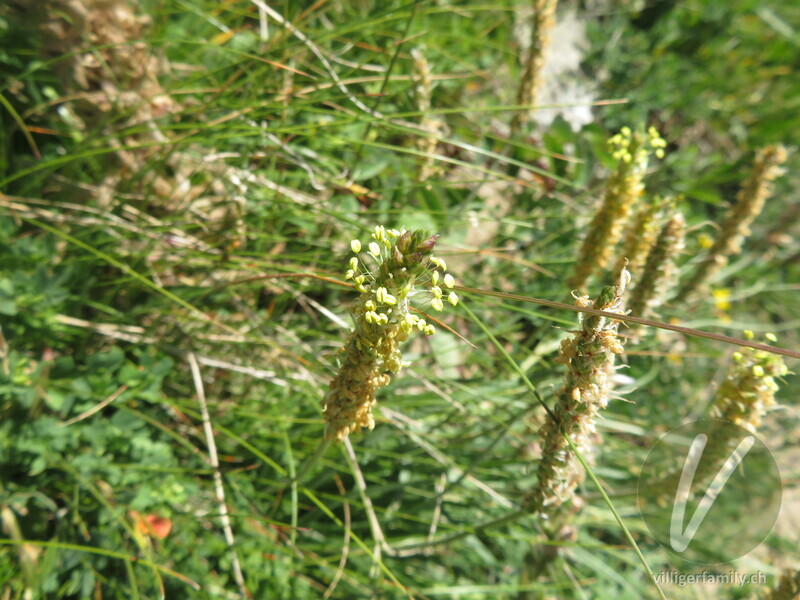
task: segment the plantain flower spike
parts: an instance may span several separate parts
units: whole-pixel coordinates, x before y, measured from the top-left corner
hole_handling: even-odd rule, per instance
[[[650,155],[654,154],[657,158],[663,158],[666,142],[654,127],[650,127],[646,134],[640,131],[633,131],[628,127],[624,127],[608,140],[609,148],[616,163],[615,168],[607,182],[602,204],[590,223],[588,233],[581,246],[576,263],[575,272],[569,284],[572,289],[582,289],[592,274],[596,271],[606,268],[612,257],[615,248],[622,236],[629,217],[644,191],[643,181]]]
[[[559,390],[553,412],[554,419],[549,419],[541,431],[542,458],[538,467],[538,483],[526,502],[528,510],[549,518],[573,499],[575,490],[584,477],[583,469],[565,438],[566,433],[581,453],[587,457],[591,455],[598,413],[607,406],[611,392],[609,379],[614,370],[615,356],[623,353],[623,347],[618,335],[619,320],[595,315],[583,315],[581,329],[562,342],[560,350],[560,362],[565,363],[567,368],[563,387]],[[630,274],[623,268],[616,286],[605,286],[594,302],[587,296],[575,296],[578,306],[624,315],[625,311],[622,297],[630,281]]]
[[[728,211],[722,224],[718,235],[707,255],[699,265],[693,276],[681,288],[675,298],[684,300],[690,297],[717,272],[728,264],[730,257],[741,252],[741,244],[750,233],[749,227],[762,211],[766,201],[773,193],[773,181],[785,172],[781,166],[788,158],[787,149],[781,145],[772,145],[761,149],[757,152],[752,170],[736,197],[735,203]]]
[[[455,283],[451,275],[446,273],[446,261],[432,255],[437,236],[425,230],[408,231],[388,230],[378,225],[372,234],[372,241],[363,246],[359,240],[353,240],[350,245],[354,255],[349,262],[345,277],[355,283],[359,296],[354,300],[350,311],[355,328],[341,350],[340,368],[330,383],[322,403],[326,426],[325,439],[340,441],[363,428],[374,429],[373,407],[376,403],[376,391],[390,382],[391,376],[404,366],[400,346],[415,330],[430,336],[435,332],[434,326],[411,311],[410,301],[415,299],[437,311],[444,310],[443,296],[454,307],[458,302],[458,296],[451,289]],[[438,285],[441,280],[446,290]]]
[[[781,357],[762,350],[745,347],[733,354],[732,361],[725,379],[720,386],[712,408],[713,416],[732,422],[754,433],[760,424],[761,418],[769,408],[775,405],[775,394],[778,389],[777,379],[788,374],[788,369]],[[765,336],[770,343],[776,341],[774,334],[769,333]],[[753,335],[751,331],[744,331],[745,337],[752,339]]]
[[[661,213],[671,204],[671,200],[658,197],[643,203],[635,215],[625,234],[621,252],[618,257],[612,272],[616,278],[625,267],[631,273],[640,273],[646,261],[649,252],[655,243],[661,227]]]
[[[633,289],[630,300],[630,310],[635,316],[650,317],[653,310],[662,304],[672,284],[677,277],[677,268],[675,261],[683,249],[686,225],[682,213],[676,212],[667,222],[661,230],[655,243],[650,249],[645,261],[638,284]]]
[[[693,478],[692,492],[707,489],[708,484],[741,441],[740,435],[723,423],[733,423],[755,434],[765,413],[776,404],[775,396],[779,388],[777,380],[788,374],[788,369],[781,357],[762,350],[744,347],[734,353],[725,378],[718,389],[711,408],[711,416],[718,420],[708,433],[708,441]],[[661,501],[673,496],[682,475],[682,470],[668,474],[658,484]],[[776,342],[774,334],[769,333],[765,336],[768,342]],[[752,331],[744,331],[746,339],[754,338]]]
[[[800,595],[800,570],[791,570],[783,573],[779,581],[777,586],[773,589],[765,596],[765,600],[796,600]]]

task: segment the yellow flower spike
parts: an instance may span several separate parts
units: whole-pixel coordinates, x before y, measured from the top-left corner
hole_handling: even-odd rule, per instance
[[[433,335],[435,333],[435,329],[433,325],[427,325],[424,329],[424,333],[429,336]]]
[[[358,270],[358,260],[356,257],[352,257],[349,262],[350,270],[354,271]]]
[[[356,239],[352,239],[354,240],[351,240],[350,245],[352,251],[357,254],[361,252],[362,246],[360,241]]]
[[[777,342],[777,337],[772,333],[766,333],[765,336],[766,339],[771,342]]]
[[[377,243],[373,242],[372,241],[369,245],[369,253],[376,258],[379,258],[381,252],[380,247]]]
[[[353,270],[351,269],[347,271],[345,275],[345,279],[348,280],[353,278],[355,274]]]
[[[452,289],[455,285],[455,281],[452,275],[448,273],[449,274],[445,274],[444,279],[444,285],[448,288]]]
[[[441,299],[442,297],[442,291],[440,287],[436,286],[435,286],[431,288],[431,292],[436,299]]]
[[[441,299],[439,298],[433,298],[431,301],[431,305],[435,310],[440,311],[440,312],[444,310],[444,305]]]
[[[737,424],[754,433],[760,425],[762,417],[776,404],[775,394],[778,390],[778,385],[775,379],[785,372],[786,366],[782,357],[750,348],[742,348],[734,354],[724,380],[720,383],[712,405],[712,415]],[[726,429],[722,429],[710,436],[704,452],[712,456],[726,456],[739,440],[731,438]],[[711,478],[713,474],[701,474]],[[714,467],[715,474],[718,467]]]
[[[752,330],[744,330],[743,333],[744,337],[748,340],[752,340],[754,338],[754,334]]]
[[[448,301],[452,306],[456,306],[457,305],[459,300],[458,297],[455,292],[450,292],[448,296]]]
[[[377,307],[374,301],[370,300],[369,299],[366,303],[365,301],[365,307],[368,311],[372,311],[376,310]]]
[[[427,325],[427,323],[425,319],[421,318],[419,318],[416,324],[418,329],[421,331],[425,331],[424,330]]]
[[[439,278],[440,276],[438,271],[433,271],[432,275],[431,276],[431,282],[434,287],[438,284]]]

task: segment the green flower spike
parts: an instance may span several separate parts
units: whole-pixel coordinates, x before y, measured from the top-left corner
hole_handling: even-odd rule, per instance
[[[441,281],[448,290],[456,284],[442,259],[431,256],[437,237],[425,230],[409,231],[388,230],[377,225],[365,253],[360,240],[353,240],[350,245],[355,255],[350,260],[344,277],[354,282],[360,294],[350,308],[355,328],[341,351],[340,367],[322,402],[326,425],[326,440],[341,440],[363,428],[374,429],[372,409],[376,402],[376,391],[390,382],[391,374],[399,372],[404,364],[399,346],[415,330],[431,336],[435,331],[434,326],[411,311],[411,299],[424,299],[436,312],[444,309],[443,297],[452,305],[456,305],[459,297],[453,292],[444,290],[437,284]],[[430,285],[423,291],[418,287],[425,284]]]

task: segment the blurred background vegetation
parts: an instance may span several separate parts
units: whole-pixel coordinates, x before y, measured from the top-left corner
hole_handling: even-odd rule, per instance
[[[652,161],[646,180],[648,195],[676,195],[690,227],[680,277],[690,274],[750,168],[756,148],[781,142],[791,149],[800,130],[800,4],[745,0],[560,2],[539,109],[520,131],[510,132],[531,10],[526,2],[252,2],[248,0],[8,0],[0,6],[0,516],[0,598],[518,598],[647,598],[658,593],[591,481],[580,488],[586,504],[552,564],[533,581],[526,577],[543,540],[541,523],[533,515],[470,533],[475,526],[512,513],[536,481],[537,433],[546,416],[519,376],[478,325],[457,309],[443,320],[474,347],[445,330],[407,344],[408,367],[381,393],[377,427],[352,439],[355,459],[336,444],[297,487],[285,482],[318,445],[323,428],[319,405],[348,331],[351,291],[341,286],[352,237],[364,239],[376,224],[439,232],[438,250],[461,285],[564,302],[578,247],[613,162],[605,141],[623,126],[655,126],[669,143],[665,159]],[[652,541],[630,498],[613,494],[635,486],[639,465],[658,435],[704,413],[736,347],[649,328],[629,350],[604,419],[594,467],[654,571],[673,568],[676,560]],[[743,249],[690,304],[663,306],[655,318],[726,335],[775,332],[782,347],[798,348],[798,154],[793,153]],[[768,585],[664,587],[668,598],[761,596],[783,569],[798,567],[798,382],[789,375],[761,432],[784,473],[784,510],[765,544],[729,569],[768,573]],[[550,403],[563,374],[554,349],[577,322],[575,314],[476,294],[461,297]],[[397,549],[432,537],[466,532],[454,542],[405,553]],[[204,420],[213,426],[218,462],[211,458]],[[226,502],[220,503],[214,472],[220,473]],[[430,108],[420,102],[420,85],[428,85]],[[372,516],[380,522],[384,539],[376,539]]]

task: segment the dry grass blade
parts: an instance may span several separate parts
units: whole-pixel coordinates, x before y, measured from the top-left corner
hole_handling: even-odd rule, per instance
[[[235,541],[228,511],[213,431],[206,401],[204,387],[198,363],[194,353],[188,352],[187,357],[195,387],[200,408],[209,455],[209,461],[214,471],[213,475],[216,498],[219,506],[220,518],[225,538],[231,552],[231,560],[234,578],[243,598],[253,598],[246,587],[236,548]]]

